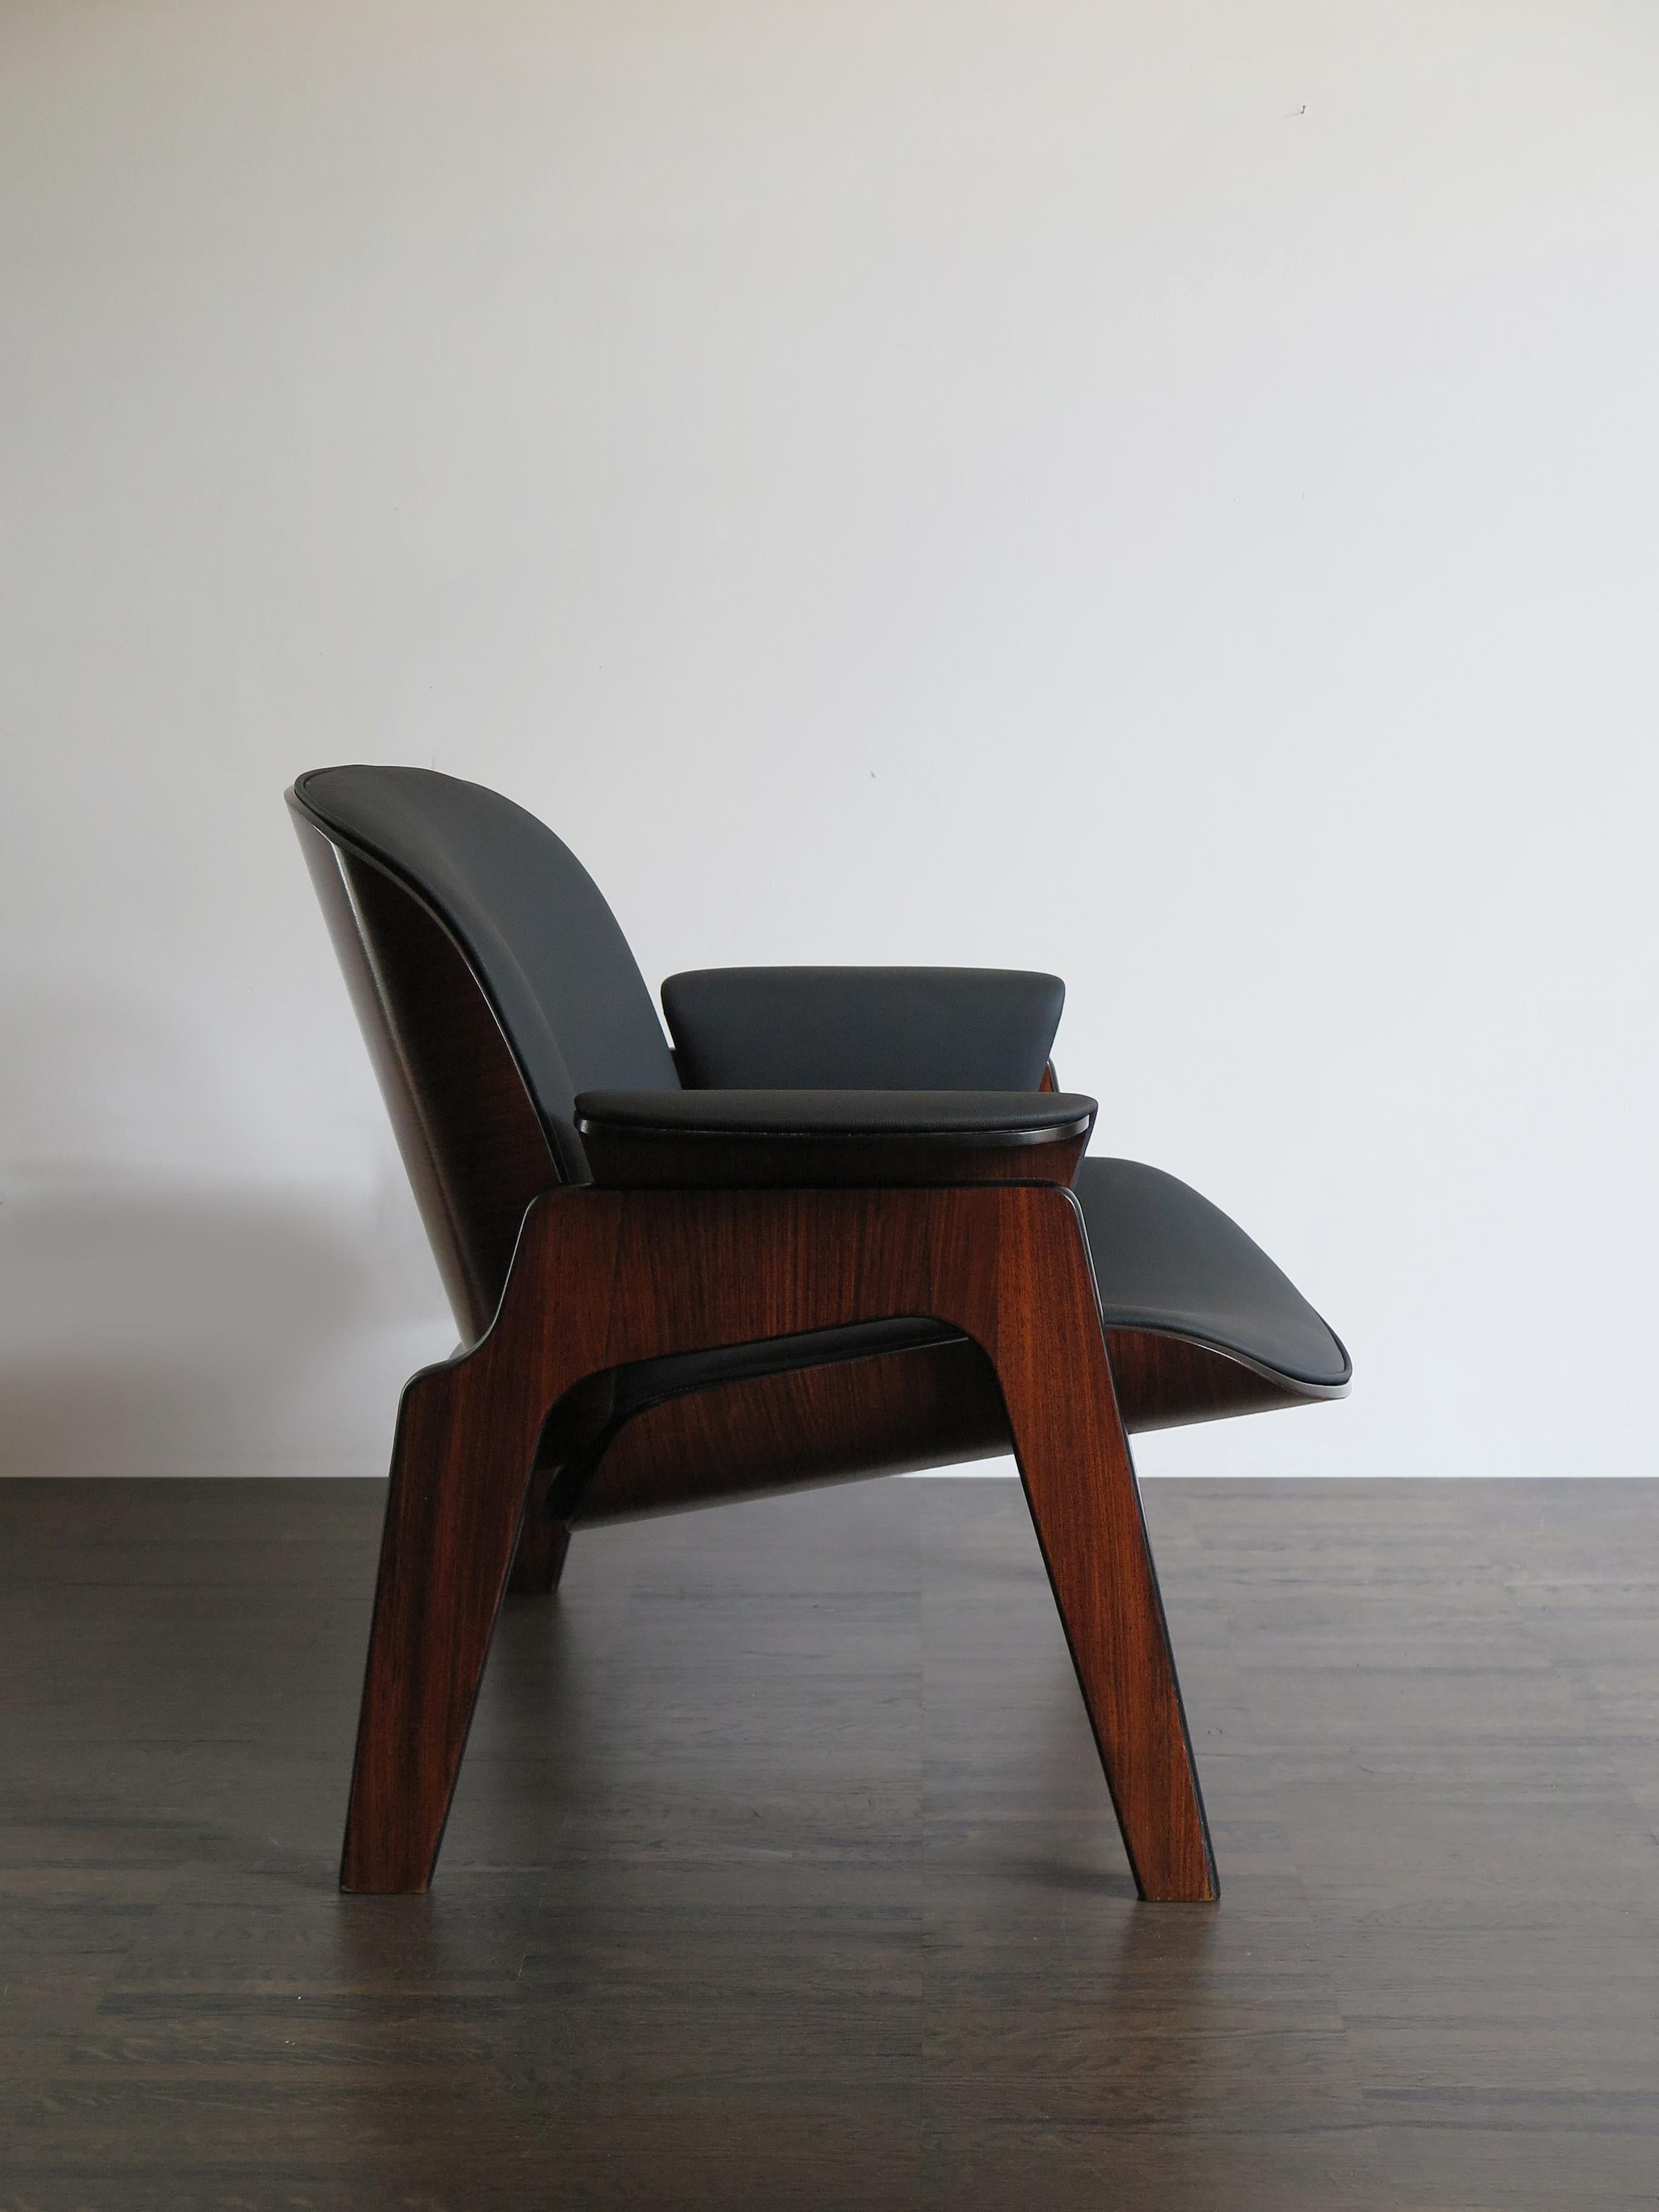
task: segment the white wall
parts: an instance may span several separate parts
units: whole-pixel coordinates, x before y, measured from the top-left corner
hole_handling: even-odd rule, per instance
[[[0,1431],[13,1472],[380,1470],[400,1377],[453,1339],[280,799],[296,769],[344,758],[428,763],[501,786],[556,824],[604,882],[648,973],[728,960],[935,960],[1054,965],[1071,979],[1060,1072],[1103,1100],[1098,1143],[1186,1175],[1253,1230],[1349,1338],[1359,1376],[1350,1405],[1146,1443],[1146,1468],[1421,1474],[1652,1472],[1656,479],[1659,477],[1659,15],[1642,0],[5,0],[0,9],[1,1158],[6,1305]]]

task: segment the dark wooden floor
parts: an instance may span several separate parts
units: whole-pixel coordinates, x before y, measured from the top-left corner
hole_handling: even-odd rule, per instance
[[[486,2211],[496,2206],[783,2208],[1467,2212],[1659,2203],[1659,1484],[1149,1484],[1148,1504],[1224,1874],[1219,1908],[1135,1905],[1018,1489],[1007,1482],[881,1483],[580,1537],[557,1601],[514,1601],[497,1642],[434,1895],[342,1901],[333,1887],[381,1498],[379,1485],[254,1482],[0,1485],[4,1826],[0,1834],[0,2203],[8,2212]]]

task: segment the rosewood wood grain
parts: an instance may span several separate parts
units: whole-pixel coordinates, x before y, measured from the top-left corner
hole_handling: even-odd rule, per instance
[[[666,1400],[633,1415],[611,1434],[573,1510],[574,1522],[591,1526],[781,1491],[967,1462],[1008,1453],[1012,1447],[1000,1393],[979,1346],[960,1337],[904,1351],[727,1384]],[[1316,1402],[1325,1394],[1269,1376],[1194,1340],[1150,1331],[1108,1328],[1106,1340],[1120,1416],[1128,1434]]]
[[[580,1495],[587,1475],[617,1430],[616,1370],[599,1373],[565,1394],[541,1429],[526,1495],[526,1508],[509,1578],[509,1590],[515,1595],[546,1595],[557,1588],[568,1551],[571,1532],[569,1513],[558,1509],[561,1497]]]
[[[674,1353],[905,1316],[934,1317],[975,1340],[994,1367],[1031,1513],[1139,1890],[1146,1899],[1198,1900],[1216,1895],[1214,1867],[1160,1601],[1097,1309],[1080,1215],[1070,1193],[1048,1186],[992,1185],[944,1191],[549,1192],[530,1209],[496,1322],[474,1350],[411,1381],[400,1407],[342,1873],[348,1891],[422,1891],[429,1885],[495,1620],[507,1585],[533,1461],[549,1413],[574,1386],[610,1368]]]
[[[985,1355],[967,1339],[725,1384],[667,1400],[633,1417],[611,1439],[581,1493],[574,1517],[579,1526],[589,1526],[772,1492],[969,1462],[1008,1452],[1010,1441],[1000,1391]]]
[[[723,1386],[665,1401],[631,1417],[610,1439],[574,1512],[576,1525],[588,1526],[778,1491],[969,1462],[1006,1454],[1012,1448],[1000,1395],[976,1346],[960,1340]],[[1128,1434],[1310,1402],[1314,1395],[1189,1340],[1147,1332],[1113,1329],[1106,1339],[1120,1414]],[[536,1522],[533,1510],[526,1521],[526,1543]]]
[[[544,1596],[557,1589],[567,1559],[572,1534],[569,1522],[537,1510],[545,1499],[545,1485],[538,1486],[532,1479],[524,1521],[510,1569],[508,1590],[513,1595]]]

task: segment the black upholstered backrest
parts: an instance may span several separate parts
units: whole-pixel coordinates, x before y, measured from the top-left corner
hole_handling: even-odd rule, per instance
[[[491,1000],[539,1112],[573,1180],[583,1173],[571,1115],[575,1092],[596,1089],[678,1089],[678,1077],[650,994],[621,930],[597,885],[561,840],[528,812],[487,788],[432,771],[401,767],[346,766],[311,771],[296,781],[295,795],[320,823],[378,860],[416,890],[457,941]]]

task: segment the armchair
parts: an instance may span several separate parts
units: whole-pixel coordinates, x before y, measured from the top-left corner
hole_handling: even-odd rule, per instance
[[[1048,1060],[1064,991],[1049,975],[966,969],[749,969],[677,975],[662,990],[673,1050],[614,917],[574,856],[534,817],[484,788],[415,769],[347,767],[303,775],[287,795],[463,1339],[455,1358],[411,1379],[399,1411],[342,1870],[348,1891],[422,1891],[430,1884],[494,1625],[505,1594],[556,1588],[573,1528],[738,1497],[1014,1452],[1139,1893],[1152,1899],[1213,1898],[1216,1872],[1127,1443],[1130,1431],[1345,1395],[1351,1371],[1342,1345],[1265,1255],[1222,1213],[1173,1177],[1131,1162],[1084,1158],[1096,1102],[1055,1088]]]

